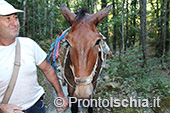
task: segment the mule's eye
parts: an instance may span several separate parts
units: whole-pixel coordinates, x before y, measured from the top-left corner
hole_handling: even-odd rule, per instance
[[[102,39],[98,39],[95,44],[95,45],[99,45],[99,44],[101,40]]]

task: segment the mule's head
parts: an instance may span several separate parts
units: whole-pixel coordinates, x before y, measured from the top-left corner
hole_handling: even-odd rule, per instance
[[[72,71],[72,73],[74,77],[74,81],[76,85],[75,89],[74,94],[77,98],[88,98],[92,95],[93,89],[93,87],[92,82],[96,73],[98,62],[99,43],[101,39],[101,36],[98,31],[97,28],[98,23],[102,21],[108,14],[110,10],[111,6],[111,5],[98,12],[95,14],[91,15],[87,13],[82,9],[77,15],[72,13],[71,12],[65,5],[61,3],[61,12],[68,22],[72,25],[70,30],[67,35],[66,39],[70,46],[70,49],[69,54],[71,62],[70,67]]]

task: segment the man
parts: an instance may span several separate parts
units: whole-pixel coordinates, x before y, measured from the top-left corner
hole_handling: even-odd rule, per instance
[[[16,13],[24,11],[16,9],[14,7],[7,2],[3,0],[0,0],[0,102],[1,102],[3,98],[11,77],[12,75],[14,65],[15,53],[15,47],[18,39],[20,43],[21,53],[21,64],[16,83],[8,104],[6,104],[0,103],[0,113],[14,113],[15,110],[23,111],[26,113],[45,113],[45,109],[41,100],[43,95],[44,95],[44,91],[42,87],[38,85],[37,76],[37,70],[36,66],[38,66],[43,72],[55,89],[57,93],[58,97],[60,97],[64,99],[64,104],[63,109],[66,110],[68,106],[68,100],[64,95],[62,90],[58,79],[52,66],[47,63],[46,58],[46,54],[34,41],[29,38],[21,37],[17,37],[19,34],[20,24]]]

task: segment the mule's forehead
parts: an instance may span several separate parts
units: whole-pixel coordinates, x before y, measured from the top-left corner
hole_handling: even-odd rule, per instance
[[[96,30],[93,30],[89,24],[83,23],[81,23],[75,27],[74,30],[75,31],[69,32],[69,33],[67,37],[67,38],[71,44],[72,43],[73,45],[77,45],[84,46],[82,45],[87,46],[85,45],[90,44],[89,46],[94,44],[96,41],[97,40],[101,38],[101,37],[98,31],[97,32],[97,27]]]
[[[72,39],[72,40],[76,39],[74,40],[85,38],[84,40],[88,39],[87,40],[95,39],[99,37],[100,37],[99,32],[97,29],[97,28],[94,24],[90,22],[86,19],[82,19],[79,23],[74,23],[71,28],[69,32],[68,38]]]
[[[90,20],[93,20],[93,16],[87,13],[86,13],[84,17],[74,22],[68,34],[67,38],[72,45],[83,46],[89,45],[90,46],[94,45],[94,44],[96,41],[97,40],[100,38],[101,38],[101,37],[98,30],[97,29],[96,25]]]

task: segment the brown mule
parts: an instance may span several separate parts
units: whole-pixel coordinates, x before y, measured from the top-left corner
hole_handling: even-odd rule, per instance
[[[108,14],[111,8],[111,4],[102,10],[92,15],[87,13],[82,9],[77,15],[72,13],[68,8],[68,7],[61,3],[61,7],[60,5],[62,15],[63,15],[68,22],[72,25],[66,37],[66,39],[69,45],[67,54],[65,55],[67,56],[64,69],[65,78],[69,81],[70,85],[68,85],[68,90],[69,96],[78,98],[79,99],[89,99],[93,96],[93,92],[96,86],[96,82],[101,69],[101,65],[102,61],[100,49],[100,43],[102,39],[102,37],[97,29],[97,27],[98,23],[102,21]],[[78,112],[78,108],[77,104],[72,104],[71,111],[72,109],[72,113],[76,113]],[[88,112],[92,113],[93,112],[92,107],[90,107]]]

